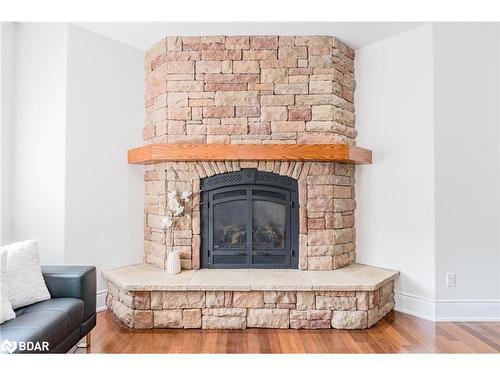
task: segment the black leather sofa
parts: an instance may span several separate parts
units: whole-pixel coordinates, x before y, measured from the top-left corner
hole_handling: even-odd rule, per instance
[[[83,337],[87,336],[87,345],[90,345],[90,333],[96,324],[96,267],[78,266],[43,266],[42,271],[51,299],[16,309],[16,318],[5,322],[0,325],[0,344],[8,340],[15,345],[0,345],[0,352],[5,353],[15,347],[14,353],[66,353],[80,341]],[[30,348],[19,342],[26,342],[39,343],[38,348],[36,345]],[[43,342],[49,343],[43,347]]]

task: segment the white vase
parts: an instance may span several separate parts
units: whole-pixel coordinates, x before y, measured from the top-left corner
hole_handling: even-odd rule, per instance
[[[177,274],[181,272],[181,268],[179,252],[177,251],[173,251],[168,253],[167,262],[167,272],[170,274]]]

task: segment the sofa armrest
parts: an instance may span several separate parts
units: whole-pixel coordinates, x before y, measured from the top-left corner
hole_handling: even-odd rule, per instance
[[[42,266],[42,273],[49,292],[52,298],[60,298],[69,297],[81,299],[84,303],[83,323],[96,313],[96,268],[92,266]]]

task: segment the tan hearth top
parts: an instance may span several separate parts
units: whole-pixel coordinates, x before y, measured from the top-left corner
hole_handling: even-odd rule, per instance
[[[358,264],[331,271],[273,270],[241,269],[221,270],[207,269],[183,271],[179,274],[172,275],[163,270],[148,264],[138,264],[129,266],[103,271],[103,277],[123,289],[131,291],[147,291],[158,290],[181,291],[189,290],[194,291],[221,290],[244,291],[259,290],[270,291],[274,290],[287,291],[333,290],[340,291],[373,291],[389,280],[393,280],[399,275],[399,271],[392,270]]]
[[[128,163],[133,164],[149,164],[170,161],[216,161],[257,160],[280,161],[308,161],[335,162],[357,164],[372,164],[372,152],[368,149],[346,144],[154,144],[128,150]]]

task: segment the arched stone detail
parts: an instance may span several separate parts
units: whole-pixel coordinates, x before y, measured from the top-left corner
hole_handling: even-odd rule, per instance
[[[298,180],[299,184],[299,195],[307,196],[307,188],[306,179],[311,162],[292,162],[270,161],[211,161],[209,162],[193,162],[185,163],[188,169],[192,174],[191,178],[192,182],[192,192],[199,198],[200,187],[202,178],[209,177],[214,175],[238,171],[245,168],[255,168],[260,171],[272,172],[277,174],[294,178]],[[191,254],[191,269],[199,269],[200,265],[200,259],[201,239],[200,235],[201,229],[200,211],[193,215],[192,220],[193,240]],[[303,246],[304,241],[300,241],[300,234],[299,237],[299,269],[307,269],[307,247]],[[307,222],[307,217],[302,215],[307,215],[306,211],[300,208],[300,197],[299,200],[299,223]],[[174,165],[169,166],[174,168]]]

